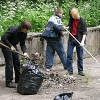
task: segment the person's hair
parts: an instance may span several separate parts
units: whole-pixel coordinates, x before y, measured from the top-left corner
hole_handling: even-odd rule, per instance
[[[28,20],[23,20],[25,21],[21,22],[20,26],[22,30],[24,28],[30,30],[32,29],[32,25]]]
[[[73,7],[69,9],[69,16],[71,21],[75,20],[74,19],[71,14],[71,11],[76,10],[78,13],[78,9],[75,7]]]
[[[74,20],[73,17],[72,18],[70,11],[71,13],[71,10],[75,7],[73,7],[69,9],[69,20],[72,22]]]
[[[61,8],[57,8],[56,10],[55,8],[55,14],[61,14],[63,12]]]
[[[71,9],[70,7],[69,14],[70,16],[71,14],[71,12],[77,12],[77,14],[79,14],[78,9],[74,7],[72,7]]]

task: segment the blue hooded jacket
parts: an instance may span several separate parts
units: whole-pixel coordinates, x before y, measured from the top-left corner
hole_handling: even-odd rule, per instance
[[[61,37],[63,33],[62,32],[63,28],[62,27],[62,23],[61,18],[57,15],[55,15],[53,16],[49,19],[45,29],[43,33],[42,34],[43,37],[52,38],[57,38]]]

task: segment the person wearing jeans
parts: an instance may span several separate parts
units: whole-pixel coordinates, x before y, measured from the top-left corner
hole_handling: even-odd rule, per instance
[[[73,60],[73,50],[76,45],[76,51],[78,58],[77,64],[78,70],[78,72],[82,72],[83,70],[83,48],[78,44],[76,40],[73,39],[73,44],[68,44],[67,57],[67,70],[71,73],[72,72],[73,74],[73,66],[72,68]]]
[[[62,26],[62,19],[61,21],[62,15],[62,9],[58,8],[55,10],[55,15],[54,15],[49,19],[45,29],[42,35],[45,39],[47,41],[46,54],[46,58],[45,65],[46,71],[50,71],[51,67],[52,68],[54,56],[56,51],[58,55],[59,56],[64,67],[65,70],[67,66],[66,67],[67,62],[67,58],[64,50],[62,40],[63,32],[62,32],[64,28],[64,26]]]
[[[83,47],[86,41],[87,30],[85,21],[84,20],[82,17],[80,17],[79,13],[77,9],[78,8],[74,8],[74,7],[70,9],[69,12],[70,19],[69,20],[69,25],[68,23],[70,33],[81,43],[79,44],[70,34],[69,37],[68,41],[67,56],[67,68],[69,75],[72,75],[73,73],[73,65],[72,67],[73,63],[73,51],[74,47],[76,47],[77,57],[78,58],[77,63],[78,71],[78,75],[84,76],[85,74],[83,72]]]
[[[45,65],[47,69],[51,69],[53,64],[53,61],[54,57],[56,51],[57,53],[60,58],[64,68],[65,70],[66,66],[67,60],[65,52],[63,46],[62,39],[61,38],[59,39],[46,39],[47,43],[46,54],[46,60]]]

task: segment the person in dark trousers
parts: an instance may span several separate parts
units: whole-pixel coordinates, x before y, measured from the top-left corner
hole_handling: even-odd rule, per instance
[[[63,11],[61,9],[57,8],[55,11],[55,14],[49,19],[47,24],[45,30],[42,35],[45,39],[47,42],[46,52],[46,56],[45,67],[46,71],[50,71],[53,65],[53,61],[55,53],[56,51],[59,56],[64,67],[65,68],[66,68],[67,60],[67,59],[63,46],[62,38],[63,34],[63,32],[62,32],[64,28],[64,26],[62,26],[62,22],[61,18],[62,20],[62,15]]]
[[[73,7],[73,9],[72,7],[69,11],[70,20],[69,18],[69,25],[68,23],[70,33],[80,42],[80,44],[78,43],[77,42],[70,34],[69,37],[68,42],[67,57],[67,68],[69,75],[72,75],[73,73],[73,65],[72,67],[73,63],[73,50],[75,46],[76,48],[77,55],[78,59],[77,61],[78,73],[79,75],[84,76],[85,74],[83,72],[83,47],[86,39],[87,31],[86,24],[84,20],[79,14],[78,9]]]
[[[5,73],[6,87],[12,88],[16,88],[16,85],[12,83],[13,77],[13,67],[14,65],[15,77],[15,83],[18,83],[20,76],[20,64],[19,55],[15,52],[14,52],[15,50],[18,51],[17,46],[18,43],[20,43],[20,46],[23,53],[25,57],[28,57],[28,53],[27,55],[26,50],[25,42],[27,35],[27,31],[32,29],[32,26],[30,22],[26,20],[22,22],[21,23],[19,26],[13,26],[9,27],[7,31],[3,34],[1,38],[2,42],[10,48],[12,49],[10,50],[4,47],[2,47],[2,51],[4,56],[6,65],[5,69]]]

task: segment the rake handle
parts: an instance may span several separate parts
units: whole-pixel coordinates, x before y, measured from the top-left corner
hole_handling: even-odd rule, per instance
[[[94,56],[84,47],[82,48],[95,60],[98,65],[100,65],[100,64]],[[80,45],[80,42],[69,32],[66,28],[66,31],[77,41]]]
[[[12,51],[11,48],[4,44],[0,42],[0,46],[1,45],[6,48]],[[20,55],[24,57],[25,57],[24,54],[21,53],[17,51],[13,51]],[[30,60],[32,59],[28,57],[29,61]]]

